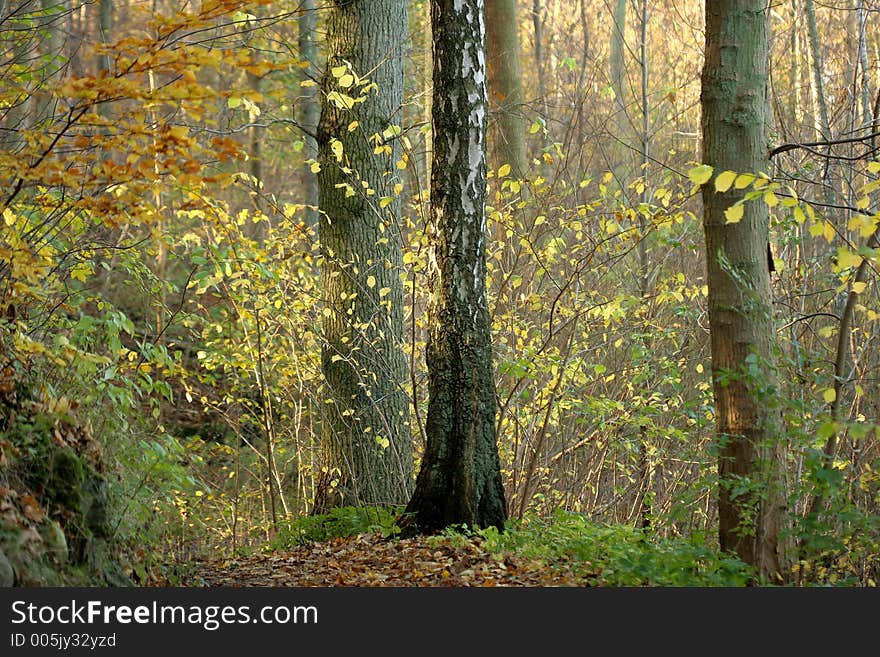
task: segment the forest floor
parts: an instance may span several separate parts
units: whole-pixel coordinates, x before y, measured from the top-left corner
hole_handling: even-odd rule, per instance
[[[176,585],[194,587],[357,587],[377,586],[400,587],[455,587],[496,586],[519,587],[586,586],[591,574],[585,573],[583,562],[579,563],[577,573],[572,566],[551,565],[542,560],[515,555],[494,556],[480,545],[480,540],[441,536],[404,539],[386,539],[379,535],[362,534],[355,536],[312,543],[283,550],[230,558],[204,559],[189,562],[186,573]]]

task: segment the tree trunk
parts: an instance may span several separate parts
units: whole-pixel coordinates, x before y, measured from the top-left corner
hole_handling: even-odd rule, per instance
[[[113,22],[113,9],[111,0],[99,0],[98,6],[99,14],[99,20],[100,42],[107,45],[110,42]],[[99,72],[104,71],[110,73],[111,62],[108,54],[104,53],[98,56],[97,67]]]
[[[717,193],[712,185],[702,187],[707,256],[712,365],[719,449],[719,535],[721,548],[736,553],[743,561],[755,567],[760,576],[775,578],[784,573],[780,529],[784,512],[780,420],[771,402],[774,389],[772,300],[766,250],[769,218],[768,207],[761,201],[746,203],[744,216],[738,223],[726,223],[725,210],[744,195],[744,189]],[[703,160],[718,172],[760,172],[769,169],[766,133],[769,23],[764,0],[706,0],[706,58],[702,76]]]
[[[543,28],[544,24],[543,13],[543,9],[540,0],[533,0],[532,18],[533,28],[535,69],[537,81],[541,116],[546,120],[548,116],[548,109],[547,94],[544,63],[543,40]]]
[[[486,170],[485,137],[487,109],[483,9],[483,0],[435,0],[431,3],[434,47],[434,157],[432,181],[432,225],[431,294],[428,316],[427,362],[429,373],[429,404],[426,428],[427,445],[413,496],[407,508],[404,521],[406,533],[436,531],[452,524],[503,528],[507,515],[496,441],[496,406],[490,325],[486,292],[485,230]]]
[[[807,21],[813,78],[812,97],[818,112],[814,112],[816,132],[820,140],[831,140],[829,116],[824,89],[823,74],[823,58],[816,20],[814,0],[804,0],[804,9]]]
[[[609,72],[611,87],[614,94],[613,125],[616,132],[611,150],[613,160],[610,164],[611,169],[618,171],[618,178],[622,181],[628,181],[630,176],[631,162],[626,145],[631,143],[632,123],[628,116],[628,112],[625,96],[625,78],[626,68],[624,59],[626,51],[626,20],[627,0],[617,0],[613,17],[614,23],[610,45]]]
[[[402,155],[398,138],[403,98],[403,61],[407,48],[407,13],[405,0],[358,0],[331,3],[327,24],[328,59],[322,82],[322,107],[318,131],[320,206],[319,228],[322,252],[322,288],[325,299],[322,367],[326,382],[326,424],[323,436],[324,463],[318,483],[314,510],[319,513],[336,505],[405,504],[412,490],[413,468],[408,399],[403,387],[407,374],[403,341],[403,288],[400,277],[402,261],[397,222],[400,211],[398,164]],[[346,96],[363,102],[347,103]]]
[[[302,0],[298,20],[298,43],[300,60],[310,63],[301,69],[302,81],[311,80],[317,81],[317,71],[318,51],[316,38],[317,26],[317,13],[315,7],[315,0]],[[307,159],[317,159],[317,146],[315,138],[321,110],[318,98],[317,87],[313,86],[300,87],[299,92],[301,99],[297,106],[297,121],[303,129],[304,152]],[[319,193],[317,177],[310,169],[304,168],[302,174],[302,187],[301,194],[303,202],[307,207],[304,214],[307,226],[317,227],[318,222],[317,208],[319,203]]]
[[[495,121],[490,156],[492,168],[497,170],[503,164],[509,164],[515,178],[524,178],[527,167],[522,84],[519,51],[519,28],[516,0],[485,0],[486,42],[490,111]]]

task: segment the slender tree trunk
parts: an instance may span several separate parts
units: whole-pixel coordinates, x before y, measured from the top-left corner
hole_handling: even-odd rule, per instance
[[[302,0],[300,4],[300,13],[298,19],[298,43],[300,59],[309,64],[301,69],[302,82],[309,80],[317,82],[318,74],[317,70],[318,50],[316,38],[317,26],[317,13],[315,7],[315,0]],[[321,110],[316,86],[301,86],[299,92],[301,98],[297,106],[297,121],[303,129],[304,152],[307,159],[317,159],[318,151],[315,138]],[[302,183],[301,195],[303,202],[307,207],[304,214],[307,225],[316,227],[318,223],[319,188],[317,176],[307,167],[302,172]]]
[[[509,164],[516,179],[524,177],[527,167],[527,162],[523,108],[523,98],[519,49],[519,29],[516,0],[485,0],[487,68],[490,105],[490,112],[495,120],[495,128],[492,132],[492,147],[490,151],[490,165],[496,170],[503,164]]]
[[[816,127],[819,139],[826,140],[831,139],[829,117],[824,89],[823,57],[816,19],[814,0],[803,0],[807,23],[811,58],[813,83],[812,96],[814,106],[818,109]]]
[[[432,19],[435,58],[433,119],[435,136],[432,187],[432,223],[431,292],[427,352],[429,376],[429,406],[426,426],[427,444],[414,494],[406,510],[405,531],[431,532],[453,524],[503,528],[507,513],[496,441],[496,402],[490,324],[486,292],[485,232],[486,168],[485,139],[487,108],[483,0],[433,0]]]
[[[787,141],[795,141],[800,138],[799,133],[799,128],[801,121],[801,104],[800,99],[802,83],[801,77],[802,55],[801,39],[799,30],[800,18],[799,0],[791,0],[791,26],[789,46],[790,50],[790,57],[789,76],[791,87],[789,98],[789,105],[790,135]]]
[[[613,16],[614,23],[611,36],[609,70],[611,86],[614,94],[613,125],[616,134],[612,135],[613,139],[611,151],[613,160],[610,164],[612,170],[623,167],[618,177],[623,180],[628,180],[630,175],[629,158],[625,146],[631,142],[631,135],[632,123],[629,118],[626,101],[625,75],[626,71],[625,61],[626,45],[626,13],[628,0],[617,0]]]
[[[717,194],[712,184],[703,187],[709,294],[708,302],[719,455],[719,536],[721,549],[735,552],[742,560],[755,567],[760,576],[775,578],[784,574],[784,563],[780,533],[784,510],[781,421],[770,397],[775,389],[772,305],[767,253],[769,215],[767,206],[761,201],[746,203],[744,216],[738,223],[726,223],[725,210],[744,195],[741,189]],[[703,160],[717,171],[758,172],[769,168],[766,140],[769,24],[765,0],[706,0],[706,57],[702,79]]]
[[[546,80],[544,64],[543,41],[543,28],[544,24],[543,11],[541,0],[533,0],[532,18],[534,38],[534,55],[540,107],[542,116],[546,119],[548,114]]]
[[[403,387],[408,372],[403,351],[403,289],[401,278],[402,261],[397,225],[400,209],[398,164],[402,157],[399,138],[403,98],[403,61],[407,48],[407,13],[405,0],[356,0],[332,3],[327,21],[328,59],[322,82],[322,111],[318,130],[322,288],[325,299],[322,367],[326,382],[327,421],[323,439],[324,463],[316,494],[315,511],[320,513],[337,504],[405,504],[414,483],[408,400]],[[364,99],[350,104],[345,97]]]
[[[646,205],[650,202],[649,180],[650,146],[650,113],[648,89],[649,71],[647,52],[648,0],[640,0],[640,10],[639,14],[640,28],[641,107],[642,119],[640,132],[641,172],[643,187],[640,202]],[[640,427],[639,471],[640,481],[637,505],[641,527],[650,528],[653,497],[651,493],[652,469],[650,459],[650,440],[646,427]],[[650,305],[650,267],[647,238],[648,228],[647,220],[642,213],[638,213],[639,242],[637,251],[638,255],[638,279],[639,293],[643,304]],[[647,353],[653,349],[651,337],[647,336],[645,345]]]
[[[98,10],[99,10],[99,35],[101,44],[106,44],[110,42],[112,28],[113,8],[111,0],[99,0]],[[110,69],[110,59],[108,54],[100,54],[97,61],[98,71],[105,71],[109,73]]]

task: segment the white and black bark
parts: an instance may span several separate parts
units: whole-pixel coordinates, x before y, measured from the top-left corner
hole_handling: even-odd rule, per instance
[[[429,374],[429,405],[426,426],[427,444],[412,499],[407,508],[404,522],[409,530],[428,532],[459,523],[477,527],[503,527],[507,515],[496,441],[496,405],[490,323],[486,292],[486,130],[487,108],[484,7],[482,0],[433,0],[432,5],[434,56],[433,116],[434,136],[431,203],[431,293],[428,315],[427,362]]]

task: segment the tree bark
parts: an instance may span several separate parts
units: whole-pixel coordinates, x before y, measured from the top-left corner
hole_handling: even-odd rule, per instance
[[[527,167],[521,67],[519,52],[519,28],[516,0],[485,0],[486,42],[490,113],[494,121],[490,153],[491,167],[496,170],[505,163],[509,165],[515,178],[524,178]]]
[[[427,444],[415,490],[403,520],[406,532],[430,532],[455,524],[503,528],[507,513],[496,441],[496,405],[490,324],[486,292],[485,232],[486,170],[485,138],[487,107],[483,0],[435,0],[431,3],[434,47],[434,157],[432,181],[432,245],[427,362],[429,373],[429,403],[426,427]]]
[[[315,0],[302,0],[298,20],[298,44],[300,60],[309,64],[301,69],[302,81],[317,80],[317,72],[318,50],[316,38],[317,26],[317,13],[315,7]],[[316,86],[300,87],[301,100],[297,106],[297,121],[303,129],[304,152],[307,159],[317,159],[317,146],[315,138],[321,110]],[[304,213],[307,226],[317,227],[318,217],[319,192],[317,176],[309,169],[305,168],[302,173],[302,201],[307,207]]]
[[[618,175],[619,179],[626,181],[630,178],[631,160],[626,145],[631,143],[632,122],[629,117],[626,100],[625,76],[626,72],[625,60],[626,46],[626,26],[627,0],[617,0],[613,16],[614,23],[610,46],[609,71],[611,86],[614,94],[613,125],[616,132],[611,150],[613,160],[610,164],[612,170],[616,170],[620,167]]]
[[[113,8],[111,0],[98,0],[100,43],[107,44],[110,42],[113,23]],[[105,71],[109,74],[111,66],[109,55],[107,53],[99,55],[97,63],[98,71]]]
[[[780,532],[784,511],[781,421],[771,402],[775,389],[771,287],[767,264],[768,208],[761,200],[745,204],[745,216],[738,223],[726,223],[725,210],[744,195],[744,189],[717,193],[712,185],[705,185],[702,191],[704,206],[704,227],[707,251],[709,320],[719,456],[719,536],[721,549],[732,551],[764,577],[777,579],[785,571]],[[703,160],[719,173],[725,170],[756,173],[768,170],[767,122],[768,48],[769,24],[765,0],[706,0],[706,56],[702,79]]]
[[[403,96],[403,60],[407,47],[407,13],[405,0],[356,0],[331,3],[327,24],[328,56],[322,83],[322,109],[318,128],[321,262],[324,305],[322,367],[326,383],[327,416],[323,436],[324,463],[317,484],[315,512],[321,513],[336,505],[405,504],[413,488],[413,468],[408,399],[403,387],[407,374],[403,340],[403,289],[401,278],[402,259],[397,222],[400,211],[398,163],[401,159],[400,140],[394,138],[400,125]],[[346,108],[344,96],[358,100]]]

